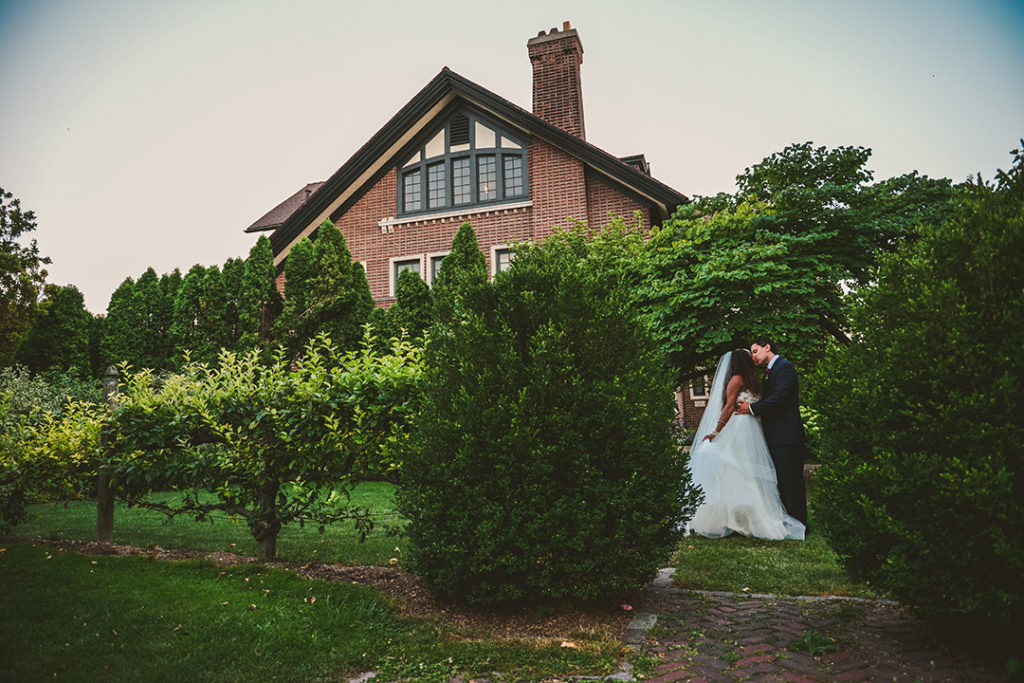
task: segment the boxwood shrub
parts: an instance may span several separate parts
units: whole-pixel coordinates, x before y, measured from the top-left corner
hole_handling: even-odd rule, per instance
[[[585,236],[577,232],[557,235],[541,245],[518,248],[512,268],[489,283],[466,288],[457,316],[433,329],[426,350],[426,395],[403,471],[404,486],[398,496],[400,508],[409,521],[409,566],[439,595],[478,604],[569,598],[587,600],[623,595],[642,586],[665,561],[679,539],[678,523],[693,513],[694,494],[672,433],[673,404],[670,378],[652,340],[627,310],[609,264],[592,258]]]
[[[1019,347],[1024,335],[1024,272],[1019,259],[1024,250],[1024,179],[1019,154],[1014,169],[993,187],[980,184],[964,187],[957,216],[940,226],[922,226],[917,241],[882,261],[875,286],[858,293],[854,314],[855,342],[829,351],[810,384],[819,419],[818,439],[822,466],[816,476],[815,513],[833,544],[851,569],[941,622],[957,624],[995,643],[1003,635],[1016,633],[1018,653],[1024,621],[1024,410],[1021,388],[1024,358]]]

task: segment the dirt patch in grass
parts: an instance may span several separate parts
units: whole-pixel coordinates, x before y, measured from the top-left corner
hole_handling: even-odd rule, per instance
[[[622,608],[622,601],[615,604],[581,604],[563,601],[513,607],[481,609],[436,599],[419,582],[417,577],[396,567],[364,566],[347,566],[339,564],[272,562],[268,566],[292,571],[301,576],[335,582],[356,583],[371,586],[394,598],[404,614],[441,621],[462,630],[483,632],[490,636],[513,639],[568,640],[581,635],[621,640],[633,613]],[[73,551],[86,555],[147,556],[162,560],[201,560],[220,565],[257,564],[255,557],[222,552],[210,552],[163,548],[159,546],[143,547],[68,540],[51,540],[6,536],[0,538],[0,542],[42,545]],[[643,603],[640,594],[623,597],[623,602],[636,608]]]

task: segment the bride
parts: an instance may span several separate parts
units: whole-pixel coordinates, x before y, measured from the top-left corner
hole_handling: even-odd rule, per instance
[[[722,538],[733,532],[764,539],[804,539],[805,526],[786,512],[779,497],[775,468],[765,441],[760,421],[755,416],[733,414],[738,400],[753,402],[759,398],[761,387],[752,358],[746,349],[738,349],[727,353],[721,358],[712,384],[707,406],[695,437],[689,464],[693,482],[704,490],[704,500],[686,526],[686,533],[694,532],[710,538]],[[722,406],[720,413],[716,412],[716,406]]]

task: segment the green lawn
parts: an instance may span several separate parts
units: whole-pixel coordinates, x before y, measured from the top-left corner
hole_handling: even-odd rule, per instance
[[[498,641],[475,634],[459,633],[442,623],[401,617],[388,598],[365,586],[302,579],[286,571],[251,565],[223,568],[198,562],[160,561],[137,557],[89,556],[26,544],[8,544],[0,550],[0,650],[4,680],[223,681],[267,680],[284,681],[337,680],[365,671],[380,671],[381,680],[447,680],[457,672],[467,677],[504,671],[514,680],[612,672],[623,651],[620,644],[578,633],[579,651],[560,648],[558,643],[539,644]]]
[[[286,526],[280,532],[277,543],[277,558],[283,561],[319,561],[327,563],[339,562],[349,565],[386,565],[400,543],[399,539],[388,537],[384,530],[384,524],[394,525],[401,521],[394,509],[394,485],[383,482],[368,482],[358,485],[352,493],[352,504],[367,507],[380,515],[379,527],[361,544],[352,524],[340,523],[327,527],[324,534],[319,534],[316,525]],[[243,520],[223,514],[212,516],[212,522],[199,523],[190,518],[181,517],[168,522],[167,517],[159,512],[117,504],[114,515],[114,541],[120,544],[146,547],[156,545],[170,549],[184,548],[212,552],[228,552],[256,556],[256,544]],[[75,501],[67,504],[35,505],[28,509],[34,518],[14,528],[11,533],[25,536],[56,540],[64,539],[90,541],[96,538],[96,506],[94,501]],[[176,495],[168,493],[153,498],[170,499]]]
[[[402,617],[389,598],[365,587],[311,580],[255,564],[224,569],[206,563],[157,561],[136,557],[91,557],[28,544],[9,543],[0,552],[0,654],[11,680],[218,680],[333,680],[371,669],[381,672],[380,680],[446,681],[457,673],[465,678],[502,671],[512,680],[613,672],[624,649],[604,634],[568,634],[581,650],[561,649],[557,643],[511,643],[478,633],[459,633],[447,624]],[[761,541],[738,537],[716,540],[686,537],[671,560],[679,587],[754,593],[873,596],[872,587],[850,580],[823,536],[812,533],[806,541]],[[118,506],[115,515],[115,541],[122,544],[255,554],[255,544],[244,524],[224,515],[204,524],[183,518],[166,525],[162,514]],[[320,534],[314,526],[284,528],[278,540],[278,558],[288,561],[383,565],[400,553],[401,537],[389,537],[378,529],[362,545],[350,524],[337,524]],[[12,531],[29,538],[95,540],[95,503],[84,501],[61,505],[33,505],[33,519]],[[389,524],[401,523],[394,510],[394,486],[373,481],[356,487],[352,502],[378,511]]]
[[[670,564],[677,569],[674,579],[677,586],[688,589],[793,595],[831,595],[865,597],[881,597],[873,587],[852,579],[842,567],[837,556],[823,536],[815,532],[815,520],[811,508],[809,522],[812,530],[804,541],[768,541],[733,535],[723,539],[708,539],[695,534],[684,539]]]

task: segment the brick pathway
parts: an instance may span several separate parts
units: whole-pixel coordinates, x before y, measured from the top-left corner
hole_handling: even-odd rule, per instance
[[[785,681],[789,682],[894,681],[1007,681],[1001,672],[969,660],[961,654],[948,652],[929,636],[926,628],[900,607],[892,602],[837,599],[776,598],[771,596],[682,591],[663,584],[645,606],[657,615],[655,626],[646,632],[645,650],[656,662],[647,682],[664,683],[671,681]]]

